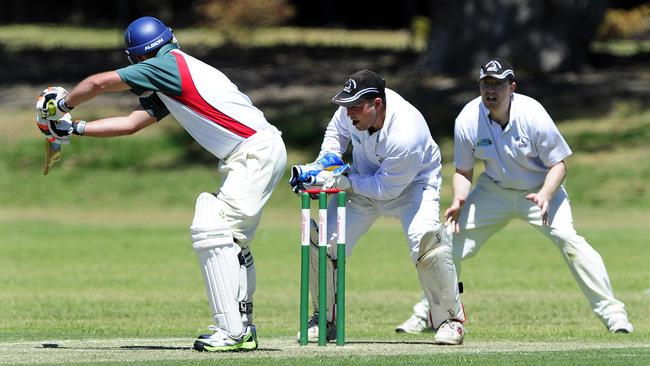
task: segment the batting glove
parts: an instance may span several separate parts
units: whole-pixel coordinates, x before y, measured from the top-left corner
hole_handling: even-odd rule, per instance
[[[43,90],[37,99],[36,108],[42,118],[52,120],[58,120],[64,117],[65,114],[70,112],[73,108],[65,103],[65,98],[68,94],[67,90],[61,87],[55,86],[57,87],[49,87]]]
[[[52,120],[48,120],[48,131],[50,135],[58,139],[63,139],[68,138],[72,134],[78,135],[82,135],[85,129],[86,121],[80,120],[75,121],[71,121],[71,117],[70,114],[65,114],[64,117],[56,121]]]

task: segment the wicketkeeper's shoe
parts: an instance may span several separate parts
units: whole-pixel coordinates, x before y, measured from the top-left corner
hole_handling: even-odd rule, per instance
[[[609,327],[608,325],[609,332],[614,333],[625,333],[623,334],[632,333],[633,331],[633,327],[631,323],[625,318],[621,317],[622,318],[617,318],[609,321]]]
[[[434,344],[443,345],[458,345],[462,344],[464,338],[465,330],[463,324],[459,321],[451,319],[442,323],[438,329],[434,338]]]
[[[256,333],[256,329],[254,325],[250,325],[245,328],[244,333],[239,337],[233,338],[222,329],[215,326],[209,326],[209,329],[214,331],[214,333],[210,335],[200,335],[194,343],[193,348],[198,351],[217,352],[244,351],[249,351],[257,349],[258,345]]]
[[[315,311],[312,317],[308,323],[308,333],[307,331],[308,338],[308,342],[318,342],[319,338],[319,330],[318,323],[319,313]],[[336,335],[337,331],[335,322],[327,322],[327,330],[326,337],[327,341],[332,341],[336,339]],[[300,341],[300,331],[297,334],[297,341]]]
[[[413,313],[412,316],[404,322],[395,328],[395,332],[400,333],[406,333],[417,334],[432,331],[432,328],[428,327],[426,319],[420,317]]]

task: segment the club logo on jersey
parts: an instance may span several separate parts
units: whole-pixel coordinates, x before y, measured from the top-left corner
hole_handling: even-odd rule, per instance
[[[484,139],[480,139],[476,144],[477,147],[488,146],[492,145],[493,143],[491,139],[489,138],[482,138]]]
[[[518,136],[515,141],[517,147],[520,148],[525,148],[527,147],[529,143],[529,139],[525,136]]]
[[[343,90],[344,91],[348,93],[350,93],[357,88],[356,83],[357,82],[353,79],[348,79],[344,85]]]

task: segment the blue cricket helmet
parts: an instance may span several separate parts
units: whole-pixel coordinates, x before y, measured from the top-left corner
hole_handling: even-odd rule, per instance
[[[124,35],[126,48],[127,57],[131,63],[137,63],[131,56],[140,56],[155,51],[174,38],[171,28],[167,27],[164,23],[156,18],[148,16],[144,16],[133,21],[127,28]]]

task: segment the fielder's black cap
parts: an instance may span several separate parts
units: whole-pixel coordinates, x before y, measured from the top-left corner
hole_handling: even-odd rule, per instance
[[[485,63],[480,67],[479,80],[480,80],[486,77],[491,77],[502,80],[510,77],[513,81],[515,78],[514,69],[508,61],[500,58],[493,58]]]
[[[385,81],[381,76],[374,72],[367,70],[361,70],[350,75],[344,85],[342,90],[332,98],[332,102],[341,106],[346,107],[352,106],[357,104],[363,100],[378,97],[385,98]]]

